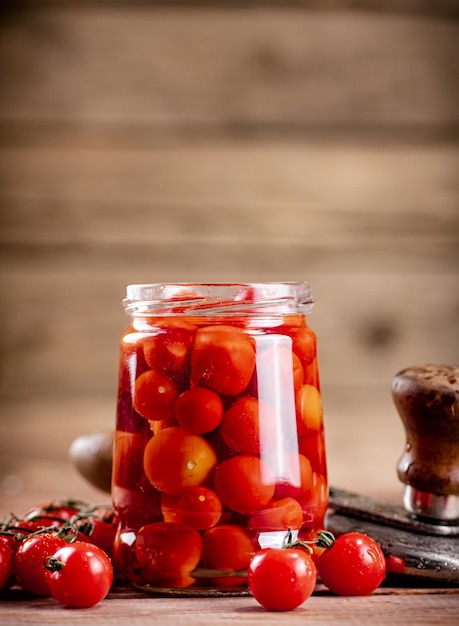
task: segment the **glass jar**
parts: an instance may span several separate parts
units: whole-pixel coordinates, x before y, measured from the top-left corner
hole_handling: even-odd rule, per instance
[[[288,530],[300,538],[309,538],[323,528],[328,492],[321,398],[315,334],[305,320],[313,305],[311,289],[308,283],[231,284],[152,284],[128,286],[124,306],[132,321],[121,339],[118,399],[112,493],[118,524],[114,555],[115,567],[133,585],[155,592],[202,595],[243,593],[247,586],[246,569],[253,552],[265,546],[281,546]]]

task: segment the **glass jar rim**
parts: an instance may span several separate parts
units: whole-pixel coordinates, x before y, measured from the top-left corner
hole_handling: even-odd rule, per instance
[[[308,281],[289,282],[232,283],[146,283],[130,284],[126,286],[126,296],[123,300],[123,305],[126,312],[132,315],[216,315],[241,314],[254,315],[262,311],[272,313],[306,313],[310,311],[314,303],[311,285]]]

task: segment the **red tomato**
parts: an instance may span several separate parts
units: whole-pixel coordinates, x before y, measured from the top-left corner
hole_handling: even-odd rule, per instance
[[[178,398],[175,404],[175,415],[178,423],[192,432],[197,433],[206,433],[211,431],[218,427],[223,417],[223,404],[219,396],[213,391],[204,387],[194,387],[183,392]]]
[[[9,541],[5,540],[0,535],[0,591],[6,587],[11,575],[12,571],[13,555],[13,550],[11,545]]]
[[[92,544],[78,541],[72,544],[68,544],[60,548],[49,558],[45,560],[46,566],[46,577],[52,596],[60,603],[65,606],[77,608],[86,608],[94,606],[107,596],[112,585],[114,576],[111,562],[108,556],[99,548]]]
[[[246,389],[252,376],[255,366],[255,353],[252,339],[239,328],[223,325],[201,327],[196,334],[195,343],[191,358],[191,382],[192,386],[202,385],[224,395],[237,395]]]
[[[202,540],[200,534],[195,530],[179,523],[169,522],[159,522],[146,525],[138,531],[135,546],[135,550],[138,562],[149,582],[153,584],[162,584],[167,579],[175,578],[190,574],[200,561],[202,552]]]
[[[233,511],[244,514],[249,514],[266,506],[274,495],[275,485],[272,470],[268,464],[256,457],[247,455],[240,455],[225,460],[217,467],[214,477],[214,488],[224,504]]]
[[[199,530],[204,530],[212,527],[216,525],[222,516],[222,504],[216,493],[210,489],[205,487],[196,486],[185,488],[182,495],[173,495],[161,493],[160,505],[164,521],[182,523],[192,528]]]
[[[240,454],[259,455],[261,450],[273,449],[276,436],[276,413],[272,406],[249,396],[243,396],[236,400],[225,412],[219,429],[222,439],[231,450]]]
[[[215,492],[208,488],[199,486],[185,488],[177,504],[178,514],[182,523],[192,528],[203,530],[209,529],[217,524],[222,514],[222,504],[219,498]]]
[[[203,535],[203,550],[202,559],[204,564],[209,567],[226,572],[244,570],[246,569],[255,551],[253,542],[250,536],[246,530],[240,526],[233,524],[222,524],[206,531]]]
[[[366,534],[355,532],[349,532],[338,537],[334,542],[331,548],[325,550],[318,561],[318,567],[319,575],[324,585],[335,594],[342,596],[361,596],[370,594],[382,583],[386,575],[386,563],[384,554],[378,543]]]
[[[161,327],[157,335],[148,338],[143,342],[145,360],[150,368],[154,369],[158,368],[165,371],[177,374],[183,372],[187,366],[193,342],[196,327],[181,320],[170,319],[164,322],[152,322],[157,326]]]
[[[162,420],[174,417],[174,404],[179,394],[179,389],[173,380],[164,373],[158,370],[147,370],[136,379],[134,391],[134,409],[142,416],[151,421],[158,420]]]
[[[293,344],[293,350],[301,360],[305,369],[311,363],[312,363],[316,355],[316,334],[308,327],[304,327],[294,332],[292,336]]]
[[[12,534],[4,535],[0,534],[0,542],[5,544],[8,546],[11,553],[12,562],[11,566],[11,570],[13,570],[14,559],[16,553],[23,541],[29,532],[29,530],[25,528],[25,533],[22,528],[13,526],[9,526],[2,529],[5,530]]]
[[[175,495],[181,494],[186,487],[201,485],[210,479],[217,462],[216,454],[213,448],[202,436],[190,433],[182,427],[169,427],[159,432],[150,439],[145,449],[144,456],[144,470],[152,485],[160,491]]]
[[[308,553],[301,549],[291,548],[266,548],[257,552],[251,560],[248,570],[248,580],[249,588],[253,596],[262,606],[271,611],[290,611],[299,606],[309,598],[314,590],[317,578],[317,571],[314,563]]]
[[[249,528],[261,532],[278,531],[292,529],[300,529],[303,521],[303,514],[301,506],[294,498],[287,497],[279,500],[270,502],[266,508],[256,511],[250,516],[248,524]]]
[[[28,537],[22,541],[15,555],[13,565],[13,572],[20,586],[26,591],[35,595],[44,596],[50,595],[50,590],[44,564],[44,558],[53,554],[61,547],[67,545],[66,542],[55,534],[47,533],[42,533]]]
[[[405,561],[403,557],[398,556],[391,554],[386,557],[386,572],[397,574],[401,574],[405,573]]]

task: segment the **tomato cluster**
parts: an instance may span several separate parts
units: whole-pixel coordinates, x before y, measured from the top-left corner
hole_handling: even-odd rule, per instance
[[[135,322],[122,338],[112,497],[119,522],[113,557],[119,570],[133,583],[158,587],[218,586],[231,587],[247,583],[246,572],[251,556],[271,541],[281,542],[287,528],[317,530],[323,527],[328,494],[325,459],[321,397],[318,372],[315,335],[301,315],[283,316],[256,325],[253,319],[241,317],[222,320],[208,317],[182,317],[146,318]]]
[[[115,535],[115,527],[112,510],[108,508],[90,507],[85,503],[73,501],[61,501],[33,507],[28,513],[20,518],[13,517],[0,525],[0,589],[18,586],[28,593],[38,596],[52,596],[65,606],[83,608],[93,606],[106,597],[113,583],[114,571],[110,557]]]
[[[328,531],[295,533],[290,529],[284,534],[281,547],[268,547],[254,551],[253,541],[242,526],[229,523],[218,524],[206,514],[195,517],[195,496],[204,502],[211,492],[207,487],[201,487],[194,493],[188,492],[183,496],[183,515],[191,514],[187,525],[177,519],[174,508],[166,521],[148,524],[134,534],[125,533],[126,545],[135,546],[137,564],[151,578],[174,587],[186,587],[196,583],[191,571],[202,559],[211,570],[227,573],[215,578],[215,584],[226,587],[239,586],[246,581],[245,568],[250,592],[262,606],[271,611],[290,611],[301,605],[312,595],[319,579],[333,594],[349,596],[368,595],[381,585],[395,557],[385,556],[378,543],[367,535],[359,532],[348,532],[336,538]],[[35,596],[52,596],[64,606],[82,608],[92,607],[105,598],[112,587],[115,572],[108,554],[116,542],[113,510],[108,507],[90,507],[82,502],[66,501],[34,507],[25,516],[0,524],[0,590],[18,587]],[[198,528],[203,525],[208,529],[200,535],[192,524]],[[182,567],[185,561],[190,569]]]
[[[367,535],[359,532],[348,532],[336,538],[329,532],[323,531],[317,535],[318,538],[309,541],[293,540],[290,531],[286,536],[284,546],[280,548],[266,548],[257,552],[251,559],[248,569],[248,582],[251,593],[262,606],[271,611],[290,611],[301,605],[312,595],[318,578],[334,594],[344,596],[361,596],[370,594],[381,585],[386,575],[386,561],[384,553],[378,543]]]

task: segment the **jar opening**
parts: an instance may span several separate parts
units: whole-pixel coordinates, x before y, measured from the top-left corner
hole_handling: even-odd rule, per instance
[[[275,282],[271,283],[172,283],[132,284],[127,286],[123,303],[126,313],[133,315],[172,315],[176,314],[193,316],[206,315],[227,315],[233,313],[237,314],[254,315],[261,312],[274,314],[297,313],[309,313],[314,303],[311,286],[308,282]]]

